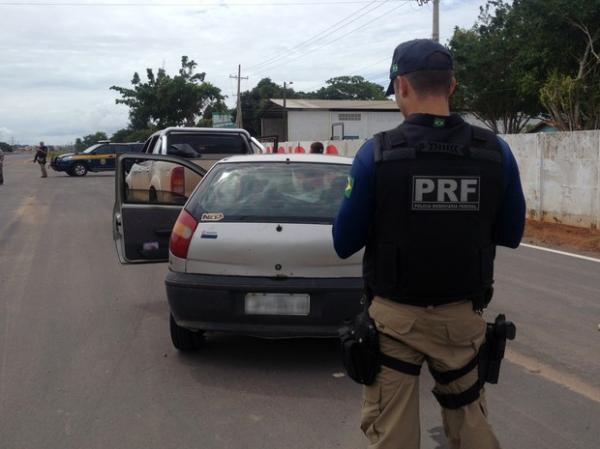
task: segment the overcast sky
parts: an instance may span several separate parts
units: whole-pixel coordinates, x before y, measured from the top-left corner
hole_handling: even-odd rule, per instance
[[[128,86],[135,70],[144,77],[145,69],[163,67],[172,75],[178,68],[183,54],[198,62],[198,71],[205,71],[207,80],[221,88],[230,106],[235,103],[235,81],[228,76],[236,73],[238,64],[242,64],[242,75],[250,78],[242,82],[242,90],[251,89],[261,78],[269,76],[274,82],[293,81],[295,90],[311,90],[322,86],[325,80],[335,76],[360,74],[385,86],[393,48],[403,40],[431,37],[432,5],[419,7],[416,0],[173,0],[0,0],[0,141],[30,144],[42,140],[50,144],[72,143],[77,137],[103,130],[110,136],[115,130],[128,126],[128,108],[115,104],[116,92],[108,90],[111,85]],[[447,43],[455,26],[472,27],[485,0],[441,0],[440,25],[440,42]]]

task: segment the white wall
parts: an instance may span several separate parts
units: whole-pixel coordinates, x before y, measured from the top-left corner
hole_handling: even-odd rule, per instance
[[[396,127],[402,122],[403,118],[400,112],[396,110],[386,111],[347,111],[288,111],[288,132],[290,141],[322,140],[329,139],[332,131],[331,127],[333,123],[340,123],[339,115],[356,113],[361,115],[361,120],[353,120],[343,121],[344,125],[344,134],[347,136],[357,136],[361,139],[370,138],[373,134]]]
[[[321,140],[330,138],[331,134],[331,124],[329,111],[288,111],[288,133],[290,141],[299,140]]]
[[[578,132],[543,133],[538,134],[506,135],[501,136],[508,142],[518,162],[527,201],[528,216],[542,221],[562,223],[576,226],[600,228],[600,131],[584,131]]]
[[[526,197],[528,218],[583,227],[600,228],[600,131],[572,132],[505,135],[501,136],[510,146],[519,166],[523,188]],[[326,148],[329,144],[340,155],[353,157],[365,139],[340,141],[322,141]],[[295,141],[280,143],[286,152],[294,152],[296,147],[301,146],[309,152],[310,142]]]

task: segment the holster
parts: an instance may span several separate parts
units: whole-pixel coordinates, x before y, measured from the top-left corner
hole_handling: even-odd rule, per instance
[[[374,322],[368,314],[369,299],[365,295],[362,300],[364,305],[363,311],[350,322],[339,330],[339,334],[341,342],[342,362],[345,369],[349,377],[359,384],[370,385],[374,382],[377,375],[380,369],[380,357],[378,332]]]
[[[485,340],[477,355],[462,368],[441,372],[436,370],[429,366],[430,371],[436,382],[442,385],[446,385],[465,375],[477,366],[478,370],[478,377],[475,383],[461,393],[439,393],[434,389],[433,394],[444,409],[457,409],[465,406],[475,401],[479,398],[481,390],[486,382],[496,384],[499,377],[501,362],[504,356],[506,340],[513,340],[516,335],[516,326],[511,322],[506,320],[504,314],[499,314],[493,323],[487,323]]]
[[[486,334],[486,339],[479,353],[480,362],[479,366],[480,374],[480,379],[484,382],[494,384],[498,384],[501,362],[504,357],[507,340],[513,340],[516,336],[516,326],[510,321],[506,321],[504,314],[499,314],[493,323],[487,323]]]

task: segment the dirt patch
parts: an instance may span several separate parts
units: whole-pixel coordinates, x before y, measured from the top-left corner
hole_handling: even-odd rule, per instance
[[[587,228],[582,228],[560,224],[552,223],[544,223],[532,220],[527,220],[524,235],[523,242],[548,247],[600,256],[600,231]]]

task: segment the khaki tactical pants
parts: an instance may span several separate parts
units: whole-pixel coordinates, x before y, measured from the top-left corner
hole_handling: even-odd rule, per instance
[[[46,164],[41,162],[39,163],[41,171],[41,176],[42,178],[46,178],[47,176]]]
[[[486,326],[484,319],[472,310],[472,305],[469,300],[446,305],[425,308],[400,304],[380,297],[375,297],[369,309],[370,315],[376,323],[380,333],[380,348],[383,353],[406,362],[421,365],[426,359],[438,372],[462,368],[475,356],[484,339]],[[374,384],[364,387],[361,428],[370,442],[369,449],[420,449],[419,392],[419,376],[413,376],[382,366]],[[443,426],[451,449],[500,449],[499,444],[486,418],[487,414],[485,398],[482,390],[479,400],[455,410],[442,409]],[[447,385],[435,384],[435,390],[440,393],[460,393],[472,386],[477,379],[477,367],[470,372]]]

